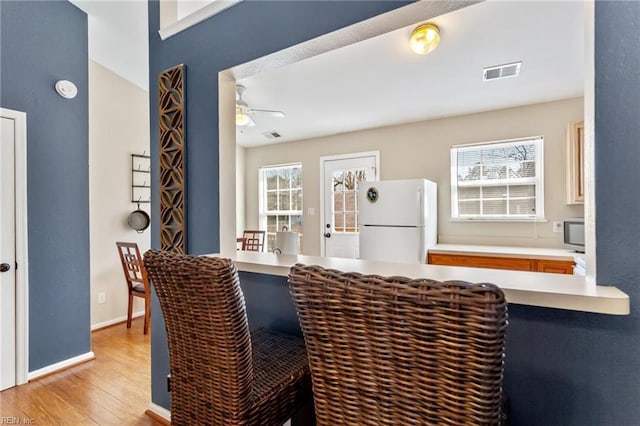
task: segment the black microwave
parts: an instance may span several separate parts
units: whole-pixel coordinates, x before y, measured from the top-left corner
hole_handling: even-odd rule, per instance
[[[584,253],[585,249],[585,235],[584,218],[568,218],[563,221],[563,232],[564,236],[563,247],[566,249],[573,250],[577,252]]]

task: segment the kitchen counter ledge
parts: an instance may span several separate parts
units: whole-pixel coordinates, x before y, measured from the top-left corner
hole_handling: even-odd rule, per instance
[[[429,278],[441,281],[452,280],[461,280],[471,282],[486,282],[495,284],[502,288],[509,303],[615,315],[628,315],[630,311],[629,296],[616,287],[600,285],[590,282],[589,277],[548,273],[441,266],[421,264],[407,264],[369,261],[354,259],[330,258],[300,255],[289,255],[255,252],[239,251],[230,256],[235,262],[239,271],[287,277],[290,267],[297,263],[312,264],[348,272],[358,272],[364,274],[376,274],[384,276],[404,276],[412,278]]]

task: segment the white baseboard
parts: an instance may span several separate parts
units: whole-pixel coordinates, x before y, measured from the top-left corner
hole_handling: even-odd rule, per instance
[[[28,380],[30,381],[41,377],[47,375],[57,372],[84,362],[95,359],[95,354],[92,351],[73,357],[39,369],[28,373]]]
[[[170,411],[159,405],[152,402],[150,402],[147,410],[167,421],[169,423],[171,419],[171,415]]]
[[[113,325],[119,323],[123,322],[127,320],[127,316],[125,315],[120,317],[94,324],[91,325],[91,331],[93,331]],[[144,311],[140,311],[138,312],[134,312],[132,318],[136,318],[144,316]]]

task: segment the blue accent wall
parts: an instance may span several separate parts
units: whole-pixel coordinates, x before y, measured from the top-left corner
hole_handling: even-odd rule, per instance
[[[193,255],[219,251],[218,122],[218,72],[335,30],[409,3],[404,1],[244,1],[201,23],[164,41],[159,38],[159,4],[157,0],[149,0],[150,107],[152,174],[152,186],[158,188],[158,107],[157,77],[161,71],[181,63],[186,65],[186,124],[186,155],[187,171],[186,182],[187,252]],[[154,402],[168,408],[169,402],[165,378],[168,371],[168,360],[164,328],[157,299],[154,299],[152,325],[152,398]],[[155,191],[152,200],[152,247],[159,248],[159,196]]]
[[[1,45],[0,50],[0,99],[2,107],[27,112],[27,119],[29,291],[29,371],[35,370],[90,351],[89,198],[88,153],[88,46],[87,16],[68,1],[1,1],[0,6]],[[69,100],[58,96],[53,85],[60,79],[72,80],[78,88],[78,97]]]
[[[640,276],[640,227],[637,222],[640,211],[640,192],[637,187],[640,180],[640,168],[638,164],[640,157],[640,2],[635,1],[621,2],[596,2],[596,137],[597,143],[596,148],[597,240],[597,273],[605,282],[626,283],[637,281]],[[631,294],[639,295],[637,284],[624,289]]]
[[[157,79],[160,72],[181,63],[186,65],[186,106],[187,220],[187,251],[192,254],[212,253],[219,250],[218,125],[218,72],[280,50],[403,5],[410,2],[392,1],[244,1],[197,25],[164,41],[159,38],[159,9],[157,0],[151,0],[149,4],[150,96],[151,141],[158,141]],[[158,213],[152,215],[152,247],[159,247]],[[152,143],[152,181],[158,183],[157,143]],[[159,196],[152,198],[152,212],[159,212]]]
[[[640,210],[640,196],[635,196],[640,178],[640,119],[640,2],[597,2],[596,7],[596,105],[597,249],[599,282],[614,284],[631,296],[632,315],[623,317],[511,305],[507,349],[505,388],[511,398],[513,425],[637,425],[640,418],[640,323],[634,304],[640,295],[640,225],[636,217]],[[395,3],[357,2],[245,2],[164,42],[158,39],[158,3],[150,2],[150,81],[156,81],[158,72],[179,63],[186,63],[188,96],[188,200],[189,252],[193,254],[216,251],[218,247],[218,181],[217,72],[401,5]],[[286,278],[241,274],[252,326],[264,324],[285,328],[291,327],[290,312],[280,299],[287,298]],[[154,313],[152,358],[160,360],[152,365],[153,401],[168,408],[169,398],[164,388],[168,367],[162,318]],[[151,138],[157,140],[157,87],[151,86]],[[152,242],[158,247],[157,227]],[[154,312],[161,311],[155,301]],[[157,163],[157,150],[152,155]],[[157,203],[153,208],[157,218]]]

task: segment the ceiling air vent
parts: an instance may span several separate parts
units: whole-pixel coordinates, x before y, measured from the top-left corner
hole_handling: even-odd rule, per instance
[[[282,137],[276,130],[272,131],[262,132],[262,135],[266,137],[268,139],[273,139]]]
[[[507,64],[497,66],[487,67],[483,69],[483,81],[489,81],[513,77],[517,77],[519,75],[522,63],[522,61],[518,62]]]

